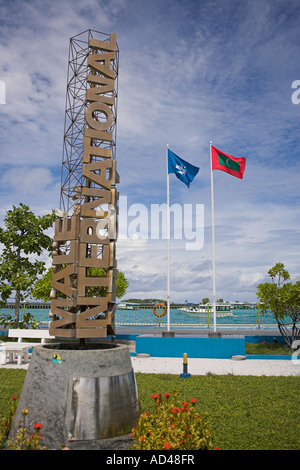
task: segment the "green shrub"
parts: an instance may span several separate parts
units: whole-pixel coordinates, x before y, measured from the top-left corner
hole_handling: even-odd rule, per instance
[[[175,391],[172,395],[166,392],[162,398],[162,394],[153,394],[152,397],[154,404],[152,413],[145,412],[141,414],[138,424],[133,430],[132,436],[136,443],[131,449],[138,450],[208,450],[212,449],[211,437],[206,414],[201,416],[197,411],[196,407],[197,399],[193,398],[188,401],[179,402]]]

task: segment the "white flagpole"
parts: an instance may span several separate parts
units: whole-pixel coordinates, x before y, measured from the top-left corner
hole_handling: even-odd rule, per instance
[[[167,144],[166,147],[166,160],[167,182],[167,330],[169,333],[170,329],[170,214],[169,193],[169,183],[168,162],[168,152],[169,144]]]
[[[214,219],[214,200],[213,179],[212,158],[212,141],[210,141],[210,155],[211,177],[211,199],[212,221],[212,251],[213,273],[213,314],[214,328],[214,332],[216,332],[216,289],[215,268],[215,240]]]

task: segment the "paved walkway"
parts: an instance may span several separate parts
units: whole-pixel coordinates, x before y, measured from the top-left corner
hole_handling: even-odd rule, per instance
[[[244,360],[222,359],[206,359],[188,358],[188,372],[192,375],[205,375],[209,373],[221,375],[231,374],[235,375],[270,376],[300,376],[300,360],[296,364],[291,360],[246,359]],[[135,372],[164,374],[181,374],[183,370],[182,358],[166,358],[148,357],[142,358],[136,357],[132,357],[132,365]]]
[[[300,359],[296,364],[291,360],[246,359],[242,360],[224,359],[206,359],[188,358],[188,372],[192,375],[205,375],[209,373],[221,375],[231,374],[236,375],[267,376],[300,376]],[[162,374],[171,374],[180,375],[183,371],[182,358],[152,357],[139,357],[133,356],[131,359],[133,368],[135,372]],[[0,366],[2,368],[28,369],[29,363],[18,365],[16,361],[13,363],[9,363]]]

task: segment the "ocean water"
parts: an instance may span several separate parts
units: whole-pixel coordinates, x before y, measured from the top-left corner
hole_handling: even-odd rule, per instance
[[[263,327],[276,327],[277,324],[271,312],[264,314],[257,308],[242,307],[244,308],[232,308],[232,315],[217,317],[216,322],[219,327],[252,327],[256,328]],[[149,306],[137,305],[137,306],[126,308],[117,308],[115,321],[117,326],[155,326],[159,327],[167,325],[167,315],[159,317],[154,315],[154,306]],[[182,311],[180,307],[175,306],[171,306],[170,311],[170,326],[197,327],[213,327],[213,313],[189,313]],[[22,320],[25,312],[29,312],[46,327],[51,320],[49,315],[50,311],[50,304],[28,304],[21,307],[20,319]],[[0,317],[4,314],[14,317],[14,306],[10,305],[0,309]],[[157,309],[158,313],[162,314],[164,312]]]
[[[232,315],[228,316],[221,316],[216,319],[217,326],[239,327],[244,326],[251,327],[278,326],[272,314],[270,313],[263,315],[258,308],[239,308],[237,309],[232,309]],[[163,326],[167,324],[167,314],[160,318],[154,316],[153,307],[141,307],[130,310],[128,309],[117,309],[116,316],[116,324],[123,325],[128,325]],[[191,326],[212,327],[214,321],[212,313],[187,313],[176,307],[170,307],[170,324],[174,326]]]

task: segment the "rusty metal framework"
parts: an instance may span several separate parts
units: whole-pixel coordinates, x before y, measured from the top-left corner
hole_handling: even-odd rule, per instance
[[[95,31],[89,29],[75,36],[70,39],[69,50],[65,115],[63,149],[62,162],[60,208],[70,215],[75,206],[79,201],[74,199],[74,188],[83,185],[82,166],[83,147],[84,131],[87,127],[85,116],[87,106],[86,93],[88,88],[92,86],[88,81],[88,58],[92,51],[89,45],[90,39],[96,39],[109,42],[110,38],[109,34]],[[116,132],[118,81],[119,55],[119,51],[117,46],[116,51],[116,57],[111,66],[115,73],[115,87],[113,91],[106,94],[112,97],[114,102],[113,107],[114,122],[109,131],[113,133],[113,138],[112,142],[98,141],[93,145],[112,149],[112,158],[116,159]],[[101,114],[97,117],[101,121]]]

